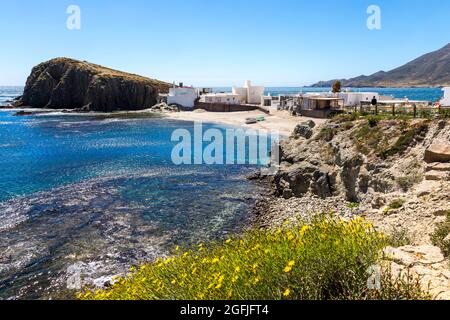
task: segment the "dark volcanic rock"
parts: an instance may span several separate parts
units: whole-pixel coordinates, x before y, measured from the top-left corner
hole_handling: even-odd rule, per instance
[[[38,108],[61,109],[79,109],[108,112],[118,110],[140,110],[149,108],[158,103],[158,93],[167,92],[170,86],[168,83],[114,70],[90,63],[64,58],[57,58],[40,64],[33,69],[27,81],[23,96],[15,105],[20,106],[26,106]]]

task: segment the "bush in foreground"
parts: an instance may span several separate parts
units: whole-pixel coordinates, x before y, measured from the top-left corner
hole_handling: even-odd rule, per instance
[[[329,217],[325,217],[306,224],[301,223],[294,227],[287,227],[274,231],[263,230],[250,232],[239,238],[230,239],[223,243],[213,243],[207,246],[201,244],[194,250],[182,252],[178,247],[172,257],[132,269],[129,276],[119,279],[110,289],[103,291],[87,291],[79,294],[80,299],[116,300],[170,300],[174,299],[195,300],[220,300],[341,299],[420,299],[425,297],[415,285],[391,280],[390,276],[381,276],[381,289],[367,290],[368,270],[379,261],[380,253],[386,242],[384,236],[376,232],[370,224],[361,219],[346,222]]]

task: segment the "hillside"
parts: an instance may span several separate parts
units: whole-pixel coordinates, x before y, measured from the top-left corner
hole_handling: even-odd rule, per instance
[[[77,109],[82,108],[86,110],[107,112],[117,110],[139,110],[151,107],[158,102],[158,93],[168,91],[170,84],[160,81],[108,68],[88,62],[65,58],[56,58],[34,67],[27,81],[23,96],[17,105],[39,108],[62,109]]]
[[[343,86],[348,87],[440,87],[450,85],[450,43],[441,49],[424,55],[398,68],[387,72],[383,71],[378,72],[369,76],[362,75],[351,79],[340,79]],[[336,79],[328,81],[322,81],[313,85],[313,87],[331,87]]]

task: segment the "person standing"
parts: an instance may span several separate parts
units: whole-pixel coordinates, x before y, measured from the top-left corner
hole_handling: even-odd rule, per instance
[[[379,114],[378,113],[378,102],[376,98],[376,97],[375,95],[371,101],[371,105],[375,108],[375,115]]]

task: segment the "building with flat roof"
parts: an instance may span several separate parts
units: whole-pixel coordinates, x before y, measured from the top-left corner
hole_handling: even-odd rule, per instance
[[[232,93],[238,96],[240,103],[255,104],[261,104],[261,97],[264,96],[265,87],[261,86],[253,86],[250,80],[246,81],[244,87],[233,87],[232,89]]]
[[[194,108],[196,99],[198,98],[197,90],[195,88],[191,87],[175,87],[169,89],[169,93],[167,97],[167,103],[168,105],[175,104],[179,105],[185,108]]]
[[[223,92],[225,93],[211,93],[205,94],[200,96],[200,102],[205,103],[229,104],[240,104],[241,102],[238,94],[231,93],[227,93]]]

